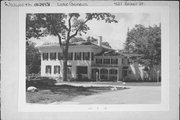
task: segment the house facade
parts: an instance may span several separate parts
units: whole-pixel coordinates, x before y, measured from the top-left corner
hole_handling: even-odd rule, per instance
[[[84,41],[70,43],[69,47],[68,56],[68,79],[74,78],[77,79],[89,79],[99,81],[123,81],[123,77],[124,78],[129,75],[128,74],[129,63],[127,57],[113,49],[110,48],[103,45],[102,44],[102,38],[101,36],[97,43],[95,43]],[[56,43],[54,44],[45,44],[38,47],[41,54],[41,76],[58,77],[62,77],[63,71],[62,49],[58,46],[60,45]]]

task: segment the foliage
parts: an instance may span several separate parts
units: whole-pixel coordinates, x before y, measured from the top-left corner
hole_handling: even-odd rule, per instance
[[[36,74],[40,72],[40,54],[37,48],[35,48],[34,43],[30,42],[26,42],[26,74],[30,74],[34,73]]]
[[[64,58],[63,65],[63,80],[66,81],[67,79],[67,66],[68,54],[69,44],[70,40],[79,34],[79,35],[86,34],[89,29],[90,29],[87,25],[86,23],[91,20],[95,19],[96,20],[103,20],[108,23],[115,22],[116,24],[115,16],[109,13],[86,13],[84,19],[81,18],[79,13],[71,13],[67,14],[61,13],[39,13],[35,14],[27,14],[26,19],[26,40],[27,40],[32,37],[38,38],[44,36],[49,35],[53,35],[58,37],[60,46],[63,50],[63,60]],[[65,44],[62,44],[63,39],[65,42]]]
[[[140,60],[139,58],[138,61],[139,62],[147,66],[152,67],[154,65],[159,65],[161,61],[161,26],[156,26],[150,27],[152,26],[146,27],[145,27],[142,25],[135,25],[135,27],[129,31],[128,32],[126,41],[125,46],[125,50],[129,52],[130,53],[134,53],[143,55]]]
[[[86,33],[90,28],[88,27],[86,23],[89,21],[94,19],[99,20],[105,20],[105,22],[109,23],[114,22],[118,22],[115,20],[115,16],[109,13],[86,13],[86,15],[85,19],[80,18],[80,14],[78,13],[71,13],[67,14],[61,13],[53,13],[55,14],[49,13],[45,14],[46,13],[39,13],[35,14],[27,14],[26,19],[26,38],[28,39],[32,37],[38,38],[43,36],[50,35],[48,34],[58,36],[63,39],[67,41],[68,37],[72,38],[76,36],[79,32],[80,36],[82,33]]]
[[[28,86],[33,86],[39,88],[51,86],[55,85],[55,84],[57,81],[55,79],[47,77],[42,77],[38,76],[40,77],[28,77],[28,79],[26,81],[26,88],[30,87]]]
[[[147,27],[146,27],[142,25],[135,25],[135,27],[129,31],[128,32],[126,41],[125,46],[125,50],[129,52],[130,53],[140,54],[142,56],[140,57],[136,57],[134,60],[145,66],[144,71],[146,71],[148,74],[148,81],[156,81],[161,78],[160,77],[158,78],[159,71],[157,67],[157,65],[161,65],[161,25],[158,26],[156,25],[152,27],[151,26]]]

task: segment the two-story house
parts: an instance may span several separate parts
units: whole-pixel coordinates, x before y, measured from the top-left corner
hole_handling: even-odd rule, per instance
[[[92,79],[100,81],[122,81],[123,77],[127,76],[128,72],[127,73],[128,67],[128,59],[120,53],[113,49],[102,45],[102,38],[101,36],[97,43],[95,43],[84,41],[74,42],[70,43],[69,47],[68,56],[68,78],[77,78],[81,79],[85,78]],[[53,44],[44,44],[38,47],[41,54],[41,76],[60,77],[62,77],[63,67],[62,50],[57,42]]]

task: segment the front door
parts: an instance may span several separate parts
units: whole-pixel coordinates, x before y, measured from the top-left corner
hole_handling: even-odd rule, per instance
[[[81,80],[86,77],[88,77],[88,67],[86,66],[77,66],[76,75],[77,73],[77,77],[80,81]]]
[[[92,69],[92,74],[91,78],[94,80],[98,81],[99,79],[99,70],[95,68]]]

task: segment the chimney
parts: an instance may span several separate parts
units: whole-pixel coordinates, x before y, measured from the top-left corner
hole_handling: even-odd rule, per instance
[[[99,46],[102,46],[102,36],[99,36],[98,43]]]

